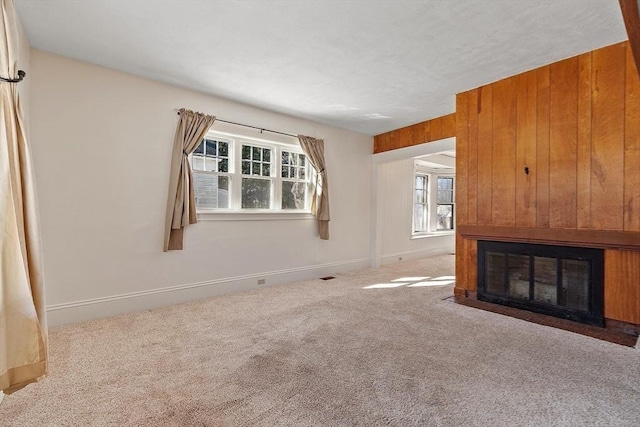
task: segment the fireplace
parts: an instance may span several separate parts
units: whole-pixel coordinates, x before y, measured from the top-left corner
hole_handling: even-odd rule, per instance
[[[604,252],[600,249],[488,241],[478,241],[478,287],[477,296],[479,300],[500,304],[593,325],[600,326],[604,325],[603,306],[604,259]]]

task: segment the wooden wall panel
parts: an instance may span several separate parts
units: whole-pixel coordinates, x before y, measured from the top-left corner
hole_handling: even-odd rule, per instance
[[[516,225],[520,227],[536,227],[536,176],[537,172],[536,163],[536,147],[537,131],[536,124],[537,102],[537,74],[533,71],[516,76],[517,104],[516,155],[516,167],[515,171],[516,181],[516,201],[515,210]]]
[[[492,151],[493,129],[493,85],[481,87],[478,91],[479,103],[479,107],[477,115],[478,125],[478,181],[477,179],[478,193],[477,224],[487,225],[492,223]]]
[[[454,295],[464,295],[465,291],[471,291],[475,292],[477,289],[477,241],[464,238],[458,234],[456,236],[456,263],[455,270],[456,274]]]
[[[577,233],[587,239],[582,245],[600,247],[596,237],[603,233],[617,233],[621,244],[607,251],[606,272],[606,318],[640,324],[640,252],[617,250],[621,248],[637,248],[628,241],[635,242],[640,231],[640,81],[628,43],[619,43],[469,91],[464,107],[468,114],[468,128],[464,130],[464,150],[456,155],[467,157],[461,161],[468,175],[465,198],[458,203],[466,203],[466,225],[460,225],[459,231],[470,228],[490,230],[489,234],[519,236],[515,241],[526,241],[540,235],[549,237],[537,243],[549,242]],[[456,260],[464,263],[465,290],[476,289],[474,244],[479,237],[468,233],[457,239]],[[529,181],[524,173],[524,166],[529,166]]]
[[[456,114],[451,114],[444,116],[440,117],[441,125],[441,138],[445,135],[456,135],[456,122],[457,118]]]
[[[516,152],[515,148],[516,132],[516,113],[515,78],[508,78],[493,84],[493,130],[492,153],[492,224],[497,225],[510,226],[515,225],[515,174]]]
[[[576,228],[576,218],[577,128],[577,89],[578,61],[576,57],[550,65],[550,92],[549,96],[550,110],[550,163],[549,180],[550,184],[549,197],[549,227],[554,228]]]
[[[468,224],[468,206],[467,189],[469,176],[468,175],[468,162],[469,156],[468,152],[469,140],[469,128],[468,124],[469,110],[469,92],[465,92],[457,95],[456,100],[457,121],[456,142],[456,152],[462,154],[456,157],[455,202],[456,200],[455,213],[455,225]]]
[[[382,152],[420,144],[456,136],[456,122],[455,113],[437,118],[374,136],[374,154]]]
[[[587,53],[457,95],[457,114],[442,117],[376,136],[374,140],[374,152],[381,152],[457,135],[457,190],[456,220],[458,226],[492,229],[499,235],[515,230],[521,240],[544,234],[555,238],[577,233],[586,237],[594,233],[620,233],[621,241],[635,240],[640,229],[640,80],[629,45],[625,42]],[[606,249],[605,274],[605,317],[640,325],[640,252],[617,250],[624,247],[631,249],[634,245],[616,245],[614,250]],[[456,235],[456,295],[476,289],[477,235]],[[524,173],[524,167],[529,167],[529,175]],[[598,242],[590,240],[595,247]]]
[[[625,113],[624,170],[624,222],[623,227],[625,231],[640,231],[640,81],[631,50],[627,48],[626,67]]]
[[[605,291],[604,295],[605,303],[605,317],[630,323],[640,324],[640,252],[636,252],[615,250],[605,250]]]
[[[549,177],[549,110],[549,67],[547,66],[536,70],[537,78],[537,111],[536,120],[537,124],[536,165],[537,170],[536,175],[536,223],[537,227],[545,228],[549,226],[549,190],[550,186]]]
[[[468,159],[467,172],[468,176],[467,183],[467,224],[477,224],[478,198],[478,116],[477,111],[479,107],[478,90],[469,91],[469,106],[468,129]]]
[[[577,80],[578,88],[577,111],[578,122],[577,125],[577,154],[576,197],[576,224],[577,228],[590,228],[591,224],[591,105],[592,87],[591,83],[592,69],[592,55],[588,53],[578,56],[578,76]]]
[[[624,140],[625,58],[625,44],[618,44],[597,50],[592,53],[592,125],[591,178],[591,227],[599,229],[622,230],[623,224]]]
[[[467,273],[468,272],[466,258],[469,252],[467,248],[467,244],[468,240],[456,233],[456,252],[455,277],[454,294],[464,296],[464,292],[469,285],[469,279]]]

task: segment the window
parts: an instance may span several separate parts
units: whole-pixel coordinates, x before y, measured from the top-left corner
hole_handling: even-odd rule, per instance
[[[229,147],[230,143],[226,141],[211,139],[205,139],[196,149],[191,157],[191,163],[193,171],[194,185],[196,197],[196,208],[203,209],[229,208],[230,156]]]
[[[429,176],[424,174],[416,174],[415,179],[414,211],[413,216],[413,232],[416,233],[429,231],[428,210],[428,188]]]
[[[437,204],[436,208],[437,230],[452,230],[454,222],[454,190],[453,177],[439,177],[437,179]]]
[[[200,212],[229,211],[263,211],[308,212],[309,206],[310,166],[304,154],[298,145],[286,144],[231,135],[209,134],[190,157],[194,179],[196,206]]]
[[[414,174],[413,195],[413,212],[412,235],[424,235],[435,232],[454,230],[454,208],[455,204],[454,181],[454,177],[450,175],[443,175],[435,174],[427,170],[417,167]]]

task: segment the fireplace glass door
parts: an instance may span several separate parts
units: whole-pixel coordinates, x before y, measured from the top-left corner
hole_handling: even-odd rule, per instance
[[[598,249],[498,242],[478,241],[478,299],[511,306],[590,324],[603,325],[603,251]]]

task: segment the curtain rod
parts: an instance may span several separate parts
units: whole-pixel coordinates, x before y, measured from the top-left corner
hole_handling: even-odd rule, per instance
[[[13,83],[17,83],[22,81],[26,75],[26,73],[22,70],[18,70],[18,78],[16,79],[5,78],[0,76],[0,81],[4,82]]]
[[[216,118],[215,121],[217,121],[244,127],[260,130],[261,134],[263,132],[269,132],[271,133],[283,135],[291,137],[296,138],[299,136],[283,132],[271,130],[269,129],[258,127],[253,126],[239,123],[230,121],[228,121]],[[177,115],[180,115],[180,111],[178,111]]]

